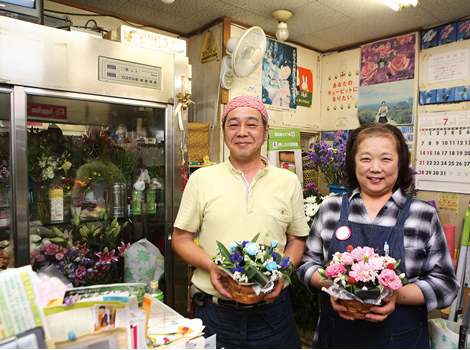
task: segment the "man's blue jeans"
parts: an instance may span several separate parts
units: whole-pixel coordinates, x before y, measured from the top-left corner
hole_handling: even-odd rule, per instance
[[[206,338],[216,333],[217,348],[251,348],[266,349],[279,348],[288,349],[292,348],[301,349],[301,344],[294,316],[288,288],[285,288],[274,302],[269,304],[253,308],[242,309],[216,304],[211,301],[206,299],[203,306],[195,305],[195,318],[201,318],[205,327],[203,331]]]

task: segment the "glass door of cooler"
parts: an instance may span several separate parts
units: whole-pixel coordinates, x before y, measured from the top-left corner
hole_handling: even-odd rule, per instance
[[[170,152],[167,148],[167,105],[142,101],[33,89],[25,89],[26,107],[25,157],[23,161],[27,170],[24,183],[18,186],[17,195],[27,201],[27,210],[21,213],[28,224],[29,260],[35,271],[53,264],[76,286],[123,282],[124,270],[122,252],[128,245],[142,238],[146,238],[157,247],[164,257],[167,232],[167,211],[165,203],[169,162],[166,158]],[[163,275],[161,281],[164,290],[165,284]]]
[[[11,191],[11,180],[10,173],[11,167],[9,147],[10,143],[10,120],[11,108],[10,106],[11,90],[0,88],[0,271],[6,269],[8,265],[9,250],[11,250],[10,241]]]

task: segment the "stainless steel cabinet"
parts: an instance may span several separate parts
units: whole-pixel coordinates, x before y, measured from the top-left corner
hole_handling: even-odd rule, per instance
[[[5,185],[0,186],[9,190],[0,199],[0,241],[9,240],[11,266],[30,264],[31,234],[53,226],[61,228],[73,224],[74,212],[83,220],[92,222],[101,210],[122,223],[129,222],[120,238],[126,243],[132,243],[141,238],[146,238],[157,246],[165,257],[164,290],[166,303],[180,313],[187,313],[188,266],[171,250],[171,234],[181,195],[181,163],[184,141],[177,119],[173,114],[178,102],[177,96],[188,82],[190,69],[187,58],[175,55],[76,34],[7,18],[0,29],[0,83],[0,136],[4,149],[0,150],[0,164],[8,164],[10,175]],[[81,200],[79,210],[72,188],[78,181],[95,180],[96,175],[101,177]],[[131,210],[133,186],[140,176],[147,179],[141,194],[152,200],[140,198],[141,212]],[[113,70],[123,81],[103,78],[109,69]],[[143,81],[149,71],[154,72],[155,86]],[[186,111],[182,111],[182,125],[187,128]],[[47,199],[41,203],[41,191],[49,193]],[[55,52],[54,60],[49,59],[50,50]],[[34,61],[33,67],[24,65]]]

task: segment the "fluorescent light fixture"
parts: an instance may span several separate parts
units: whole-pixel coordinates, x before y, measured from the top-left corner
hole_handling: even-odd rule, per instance
[[[397,12],[400,12],[402,8],[401,6],[394,1],[390,0],[378,0],[380,1],[393,10]]]

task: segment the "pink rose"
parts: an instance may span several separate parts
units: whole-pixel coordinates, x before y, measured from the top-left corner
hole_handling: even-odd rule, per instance
[[[346,252],[342,254],[341,258],[341,262],[346,265],[352,265],[354,262],[354,258],[352,254],[347,252]]]
[[[383,269],[378,278],[380,284],[384,286],[386,289],[393,290],[397,290],[401,288],[402,286],[402,282],[399,277],[395,272],[395,271],[388,269]]]
[[[75,276],[80,279],[84,277],[84,272],[86,271],[86,267],[82,266],[78,267],[75,271]]]
[[[397,74],[397,73],[402,71],[406,71],[408,67],[410,62],[410,58],[406,57],[406,55],[402,54],[397,54],[389,64],[389,68],[392,74],[393,75]]]
[[[369,263],[375,268],[373,269],[380,270],[384,265],[384,258],[382,257],[376,257],[374,258],[369,260]]]
[[[364,63],[364,66],[362,67],[361,74],[361,80],[364,81],[365,81],[373,77],[376,72],[378,68],[378,67],[377,63],[371,61]]]
[[[36,251],[32,251],[34,252],[31,252],[31,256],[30,263],[32,265],[36,262],[40,262],[45,261],[45,257],[43,255]]]
[[[330,265],[325,269],[325,273],[328,278],[336,278],[341,273],[345,273],[346,271],[345,267],[342,264],[338,263],[334,263]]]
[[[55,258],[59,261],[63,259],[64,258],[64,254],[61,252],[59,252],[55,254]]]
[[[391,50],[390,46],[381,44],[381,45],[378,46],[376,50],[378,52],[383,56],[381,57],[387,57],[388,52]]]
[[[41,250],[46,251],[47,254],[50,255],[55,255],[58,251],[60,247],[57,245],[52,243],[50,244],[42,245]],[[43,248],[44,246],[44,250]]]
[[[411,35],[407,35],[409,36],[405,36],[397,38],[397,42],[399,46],[412,42],[413,38],[413,36]]]

